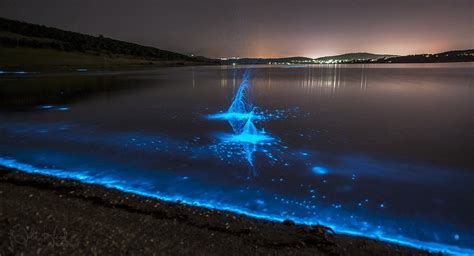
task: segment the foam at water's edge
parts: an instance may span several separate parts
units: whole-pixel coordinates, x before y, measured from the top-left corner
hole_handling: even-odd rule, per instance
[[[283,221],[283,218],[273,215],[265,214],[258,212],[252,212],[246,209],[231,205],[223,204],[216,202],[211,202],[178,196],[164,195],[156,193],[152,193],[129,185],[125,182],[112,177],[98,177],[91,175],[86,171],[69,171],[57,169],[38,168],[29,164],[19,162],[13,159],[0,157],[0,166],[14,169],[33,174],[50,175],[58,178],[79,180],[83,183],[101,185],[110,188],[116,189],[125,192],[158,199],[160,200],[172,202],[179,200],[183,203],[190,205],[212,209],[227,211],[246,215],[251,217],[273,221]],[[328,226],[340,234],[344,234],[367,237],[421,249],[425,249],[434,252],[442,252],[457,255],[474,255],[474,250],[460,247],[436,243],[425,242],[398,236],[399,237],[382,236],[375,234],[364,233],[357,231],[349,230],[338,227],[334,225],[327,225],[323,223],[316,223],[296,218],[292,219],[295,223],[308,225],[321,224]]]

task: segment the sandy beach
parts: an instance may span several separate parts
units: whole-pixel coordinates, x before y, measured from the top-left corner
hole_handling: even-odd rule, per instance
[[[71,180],[60,180],[53,177],[27,174],[13,170],[0,169],[0,221],[1,225],[0,248],[1,255],[21,254],[34,255],[69,254],[75,255],[108,254],[120,255],[124,254],[169,255],[366,255],[429,255],[428,252],[370,239],[335,234],[330,230],[322,226],[312,226],[296,225],[290,221],[280,222],[265,221],[231,213],[205,209],[182,204],[165,202],[94,185],[84,184]]]

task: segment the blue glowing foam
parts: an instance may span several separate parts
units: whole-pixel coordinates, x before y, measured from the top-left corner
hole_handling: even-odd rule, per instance
[[[24,163],[19,162],[13,159],[0,157],[0,166],[16,169],[28,173],[47,175],[51,175],[60,178],[72,179],[91,184],[96,184],[126,192],[172,202],[179,200],[183,203],[200,207],[227,211],[242,214],[256,218],[282,222],[285,218],[270,214],[262,212],[254,211],[233,205],[225,204],[215,201],[209,201],[179,196],[173,196],[150,191],[136,186],[132,183],[109,176],[105,176],[95,175],[87,171],[69,171],[53,168],[40,168]],[[299,224],[305,224],[309,225],[322,224],[334,229],[337,233],[344,234],[368,237],[412,247],[429,250],[433,252],[442,252],[455,255],[474,255],[474,250],[445,244],[430,242],[426,242],[408,238],[400,235],[396,236],[388,236],[383,234],[383,232],[369,232],[357,231],[331,224],[324,223],[323,221],[319,222],[297,218],[289,218]]]
[[[328,170],[325,168],[320,166],[316,166],[311,169],[314,174],[320,175],[324,175],[328,173]]]

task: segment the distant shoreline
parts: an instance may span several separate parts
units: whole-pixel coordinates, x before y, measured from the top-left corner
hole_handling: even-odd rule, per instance
[[[365,52],[357,52],[317,58],[297,57],[267,58],[245,58],[233,57],[216,59],[179,53],[100,36],[95,36],[34,24],[7,19],[0,17],[0,70],[23,70],[28,71],[33,70],[38,71],[42,70],[73,71],[77,69],[106,69],[148,67],[181,66],[211,65],[288,64],[302,65],[307,64],[338,64],[401,63],[437,63],[474,62],[474,49],[455,50],[431,54],[420,54],[401,56],[386,54],[376,54]]]
[[[13,71],[40,72],[61,71],[77,72],[92,70],[119,70],[151,68],[162,67],[189,66],[194,66],[209,65],[209,63],[201,62],[194,62],[186,60],[149,60],[137,58],[130,56],[119,56],[111,57],[78,52],[67,52],[51,49],[15,48],[10,48],[0,47],[0,71],[8,72]]]
[[[234,65],[230,63],[222,63],[218,64],[214,63],[183,61],[165,61],[140,59],[129,56],[107,57],[84,53],[74,52],[64,52],[52,49],[12,48],[2,48],[0,45],[0,77],[7,75],[21,75],[39,73],[77,73],[107,71],[124,71],[143,70],[170,67],[211,66],[241,66],[254,65],[258,66],[262,65],[281,66],[310,65],[338,65],[385,64],[389,65],[394,64],[429,64],[474,63],[474,61],[419,62],[416,63],[410,62],[399,62],[395,63],[381,62],[359,62],[337,63],[274,63],[270,64],[261,62],[259,63],[242,63]]]

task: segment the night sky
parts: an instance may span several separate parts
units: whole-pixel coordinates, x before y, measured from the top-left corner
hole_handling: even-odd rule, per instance
[[[189,54],[204,55],[210,57],[227,57],[231,56],[254,57],[305,56],[315,57],[361,51],[396,54],[431,53],[448,50],[474,48],[473,24],[474,8],[474,0],[287,0],[133,0],[0,0],[0,16],[94,35],[102,34],[107,37],[134,42],[159,48]]]

